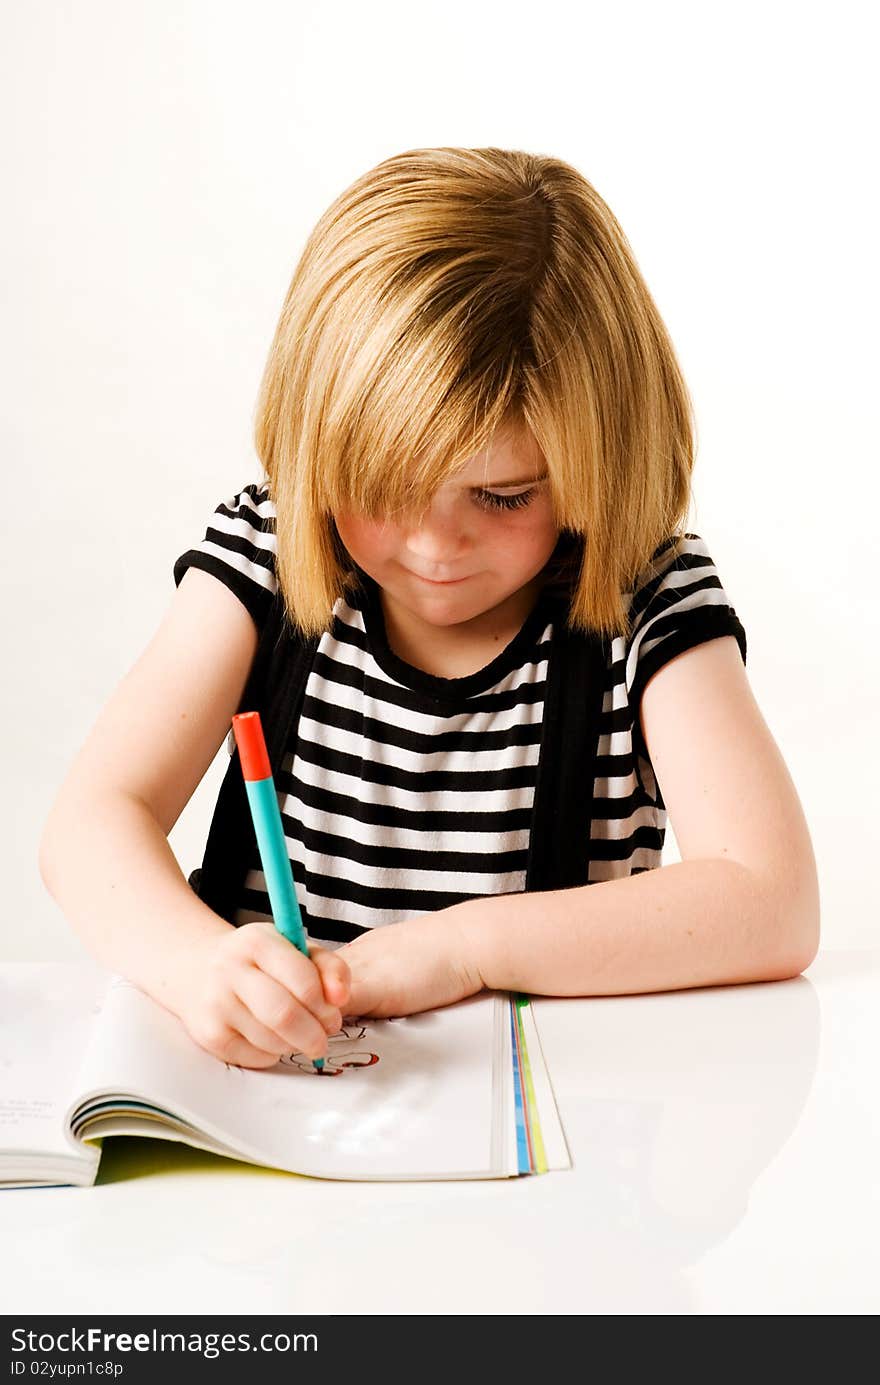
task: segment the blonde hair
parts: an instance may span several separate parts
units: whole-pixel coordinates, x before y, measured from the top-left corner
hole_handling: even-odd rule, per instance
[[[356,572],[336,533],[333,516],[346,508],[374,516],[410,508],[423,512],[435,491],[510,422],[527,426],[545,457],[560,540],[556,573],[568,572],[569,625],[611,636],[628,632],[626,591],[658,547],[674,535],[688,513],[695,432],[692,405],[672,344],[619,223],[590,183],[575,168],[556,158],[506,149],[441,147],[410,150],[387,159],[359,178],[330,205],[312,230],[290,282],[262,380],[255,419],[255,442],[277,513],[277,575],[289,621],[308,634],[327,626],[335,600],[358,583]]]

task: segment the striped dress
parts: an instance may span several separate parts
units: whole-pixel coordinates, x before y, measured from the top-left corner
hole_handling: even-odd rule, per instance
[[[484,669],[461,678],[441,678],[405,663],[388,646],[379,592],[369,578],[361,592],[337,601],[310,670],[297,731],[276,775],[276,789],[301,912],[310,936],[333,944],[349,940],[365,930],[440,909],[476,896],[523,890],[553,624],[542,597],[514,638]],[[660,866],[667,814],[639,728],[639,702],[647,681],[668,659],[709,639],[733,634],[746,661],[746,637],[701,537],[690,533],[657,549],[649,567],[624,598],[634,623],[630,637],[610,640],[594,774],[594,805],[588,841],[588,882],[617,879]],[[176,584],[191,566],[209,572],[233,591],[261,630],[275,591],[275,510],[266,483],[251,483],[215,509],[201,543],[178,557],[172,573]],[[257,857],[250,862],[234,922],[271,919],[263,872]]]

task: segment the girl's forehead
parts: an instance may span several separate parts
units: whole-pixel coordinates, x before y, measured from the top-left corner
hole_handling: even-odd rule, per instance
[[[467,460],[464,466],[451,477],[451,481],[469,485],[484,485],[488,482],[495,486],[525,484],[546,474],[546,461],[531,432],[525,429],[506,431],[497,435],[490,445]]]

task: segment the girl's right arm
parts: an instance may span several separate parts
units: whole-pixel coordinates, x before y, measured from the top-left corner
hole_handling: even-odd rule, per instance
[[[194,895],[166,839],[227,735],[258,646],[254,621],[235,595],[211,575],[193,567],[186,572],[154,637],[113,693],[74,760],[50,810],[40,841],[39,864],[44,884],[90,952],[180,1017],[192,1037],[221,1060],[243,1066],[266,1067],[293,1049],[315,1058],[327,1055],[327,1035],[339,1030],[348,993],[348,967],[334,952],[313,946],[307,959],[266,921],[234,928]]]

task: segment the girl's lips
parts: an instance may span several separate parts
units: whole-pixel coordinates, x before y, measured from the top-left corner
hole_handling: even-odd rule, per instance
[[[447,579],[441,580],[424,577],[420,574],[416,573],[410,573],[416,578],[431,585],[455,585],[469,579],[466,577],[462,577],[455,579]]]

